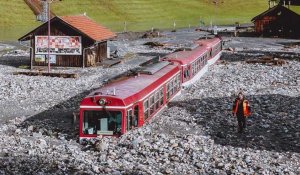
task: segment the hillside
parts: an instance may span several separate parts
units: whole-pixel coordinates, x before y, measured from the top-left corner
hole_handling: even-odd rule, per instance
[[[86,0],[82,1],[76,0],[63,0],[55,2],[51,6],[51,8],[56,15],[69,15],[82,14],[86,12],[88,16],[100,23],[116,31],[123,31],[125,20],[126,22],[126,30],[148,30],[152,28],[173,28],[174,20],[176,24],[176,28],[181,27],[196,26],[200,26],[200,20],[208,26],[211,22],[218,25],[223,24],[232,24],[236,22],[245,23],[249,23],[251,18],[268,8],[267,0],[261,1],[263,0],[242,1],[238,0],[219,0],[217,6],[215,6],[212,0],[190,0],[186,1],[178,0],[126,0]],[[0,23],[0,40],[15,39],[39,24],[39,23],[35,21],[35,16],[23,0],[12,0],[8,1],[0,1],[0,10],[1,14]]]
[[[15,39],[19,36],[23,34],[32,28],[32,26],[36,26],[40,23],[36,22],[35,17],[33,13],[23,0],[1,0],[0,3],[0,11],[1,15],[0,22],[0,40],[8,40]]]
[[[86,12],[88,16],[94,19],[98,22],[102,23],[118,31],[123,30],[125,21],[127,21],[127,29],[132,30],[137,30],[150,29],[151,27],[158,28],[172,28],[175,20],[176,22],[176,27],[188,27],[190,23],[193,26],[198,26],[201,20],[208,24],[212,21],[216,21],[217,24],[225,24],[239,22],[243,23],[250,22],[251,18],[260,12],[264,11],[267,7],[267,1],[255,0],[246,2],[238,0],[220,0],[216,7],[211,0],[191,0],[187,1],[177,0],[170,0],[166,1],[156,0],[129,0],[125,1],[121,0],[97,0],[99,1],[91,0],[85,0],[84,2],[69,0],[64,0],[53,5],[54,10],[57,15],[80,14]]]

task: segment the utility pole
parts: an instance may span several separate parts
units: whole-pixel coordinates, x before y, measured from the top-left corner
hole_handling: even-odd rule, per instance
[[[48,73],[50,73],[50,66],[51,68],[50,59],[50,42],[51,28],[50,24],[51,16],[50,4],[55,1],[57,0],[42,0],[45,1],[47,4],[47,9],[48,15],[47,13],[48,17],[47,16],[48,20],[47,18],[48,22],[48,47],[47,51],[48,49],[47,53],[48,59],[47,57],[48,63]]]
[[[213,34],[216,35],[217,33],[217,27],[216,25],[217,21],[216,23],[217,19],[216,21],[217,16],[216,18],[217,14],[216,15],[217,10],[218,0],[213,0],[214,6],[214,26],[212,30],[213,30]]]
[[[50,23],[51,19],[49,18],[51,18],[50,11],[50,5],[52,1],[53,0],[49,0],[47,1],[48,5],[48,73],[50,73],[50,31],[51,27],[50,29]]]

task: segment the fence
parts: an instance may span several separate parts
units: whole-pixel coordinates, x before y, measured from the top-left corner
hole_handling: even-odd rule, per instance
[[[237,23],[242,24],[246,23],[250,23],[250,18],[232,18],[220,19],[207,18],[203,19],[190,19],[170,20],[172,19],[166,20],[149,21],[127,22],[128,21],[120,22],[98,22],[116,32],[141,31],[145,31],[153,29],[169,29],[174,30],[172,29],[189,28],[195,28],[214,25],[234,25]],[[37,26],[19,26],[17,25],[13,27],[0,27],[0,41],[15,41],[20,37],[24,35],[36,27]]]
[[[118,32],[131,31],[142,31],[154,29],[172,29],[187,28],[191,28],[207,26],[216,25],[234,25],[237,23],[242,24],[249,23],[251,22],[249,18],[239,18],[221,19],[217,19],[215,20],[211,18],[207,18],[203,19],[196,19],[174,20],[167,20],[147,21],[129,22],[125,21],[123,22],[119,22],[105,23],[104,25],[113,30]]]

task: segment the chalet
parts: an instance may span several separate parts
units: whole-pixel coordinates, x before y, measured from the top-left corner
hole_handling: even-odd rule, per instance
[[[48,43],[48,22],[44,23],[25,35],[18,39],[20,42],[29,41],[31,49],[30,57],[31,67],[48,66],[48,59],[50,62],[51,66],[58,67],[87,67],[96,65],[104,59],[107,58],[107,41],[116,37],[116,34],[104,27],[98,24],[85,15],[80,15],[76,16],[55,16],[50,21],[50,39]],[[48,48],[50,49],[48,54]],[[49,53],[49,59],[47,58]]]
[[[253,18],[252,21],[254,23],[255,27],[255,32],[258,34],[269,37],[278,37],[295,38],[299,38],[300,36],[300,15],[299,15],[290,9],[280,4],[273,7]]]

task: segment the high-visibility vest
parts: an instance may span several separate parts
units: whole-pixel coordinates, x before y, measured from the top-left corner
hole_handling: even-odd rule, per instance
[[[248,117],[251,113],[249,110],[249,104],[247,100],[243,100],[242,106],[243,104],[243,110],[244,116]],[[239,99],[236,99],[235,103],[235,107],[233,109],[233,113],[235,113],[236,114],[238,109]]]

